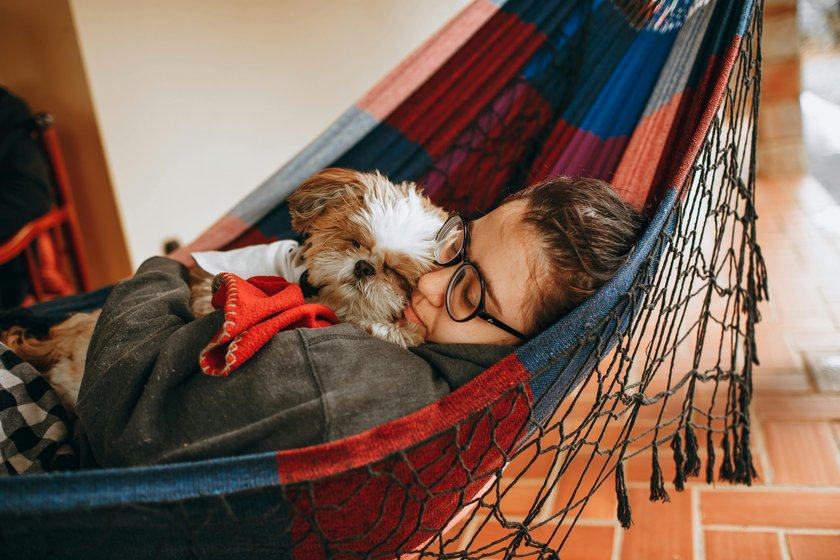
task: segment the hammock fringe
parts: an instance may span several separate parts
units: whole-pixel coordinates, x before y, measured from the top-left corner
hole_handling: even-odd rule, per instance
[[[622,528],[629,529],[632,524],[632,513],[628,496],[623,465],[623,461],[619,460],[616,466],[615,473],[615,483],[617,499],[617,518]]]

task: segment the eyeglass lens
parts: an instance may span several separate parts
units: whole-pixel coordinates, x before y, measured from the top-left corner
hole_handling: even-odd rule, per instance
[[[451,264],[459,255],[463,247],[465,238],[465,226],[464,222],[461,218],[456,216],[448,220],[439,231],[436,237],[436,245],[434,257],[438,264],[445,266]]]
[[[457,270],[449,284],[447,292],[447,302],[448,310],[453,319],[457,321],[465,320],[471,317],[479,306],[481,301],[481,282],[476,268],[470,264],[465,264]]]

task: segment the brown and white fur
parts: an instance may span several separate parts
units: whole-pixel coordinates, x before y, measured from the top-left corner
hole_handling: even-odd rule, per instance
[[[305,181],[288,200],[293,227],[305,240],[299,255],[306,264],[309,283],[320,291],[313,300],[332,308],[340,319],[357,324],[373,336],[405,347],[419,344],[422,340],[413,326],[404,321],[403,311],[419,278],[433,267],[433,251],[435,236],[447,217],[443,210],[435,206],[410,182],[395,184],[377,172],[363,173],[347,169],[332,168],[323,170]],[[74,408],[84,370],[86,352],[100,312],[78,313],[51,329],[47,338],[37,339],[20,327],[13,327],[0,335],[0,340],[37,369],[42,372],[71,412]],[[194,266],[191,275],[191,307],[197,318],[212,312],[211,276]]]
[[[403,311],[420,277],[433,268],[435,236],[447,217],[444,211],[430,202],[412,182],[393,183],[378,172],[362,173],[346,169],[330,168],[316,174],[299,187],[288,199],[293,228],[304,236],[302,255],[307,268],[309,283],[319,290],[316,300],[334,310],[339,318],[358,325],[373,336],[405,347],[419,344],[422,340],[415,328],[404,320]]]

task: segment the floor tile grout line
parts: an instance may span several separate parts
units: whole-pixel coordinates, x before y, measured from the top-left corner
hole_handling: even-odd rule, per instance
[[[617,521],[613,521],[612,526],[614,527],[613,538],[613,546],[611,556],[611,560],[622,560],[621,556],[623,544],[623,540],[625,529],[623,529]]]
[[[833,529],[829,528],[820,528],[800,527],[778,526],[741,525],[733,524],[707,524],[702,526],[705,531],[747,532],[745,533],[762,533],[782,531],[791,534],[811,535],[834,536],[840,536],[840,528]]]
[[[784,530],[780,530],[777,532],[777,536],[781,558],[780,560],[791,560],[790,553],[788,548],[786,536]]]
[[[693,488],[697,488],[702,491],[731,493],[744,492],[761,492],[765,493],[774,492],[824,493],[827,494],[833,494],[840,493],[840,486],[836,485],[824,485],[784,484],[770,485],[764,484],[748,486],[737,484],[731,484],[725,481],[718,481],[717,485],[709,484],[703,481],[687,481],[685,485],[687,489]],[[627,488],[648,488],[650,484],[640,481],[626,482]],[[669,492],[675,488],[669,483],[666,488]]]
[[[697,486],[690,489],[691,493],[692,538],[693,544],[693,554],[694,560],[705,560],[705,551],[704,542],[705,536],[702,525],[700,490]]]
[[[840,470],[840,442],[838,442],[836,437],[835,430],[832,424],[832,420],[828,419],[823,421],[825,425],[825,429],[828,430],[828,436],[829,440],[833,443],[833,453],[838,470]]]
[[[769,486],[774,485],[774,472],[770,460],[768,448],[760,416],[756,414],[754,403],[750,408],[750,419],[753,430],[753,434],[755,438],[759,456],[762,466],[762,472],[765,478],[764,483]]]

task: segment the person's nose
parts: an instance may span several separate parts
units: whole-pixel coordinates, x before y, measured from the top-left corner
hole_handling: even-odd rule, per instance
[[[434,307],[441,307],[445,305],[446,291],[452,275],[457,267],[451,266],[449,267],[441,268],[427,273],[420,277],[418,282],[417,289]]]

